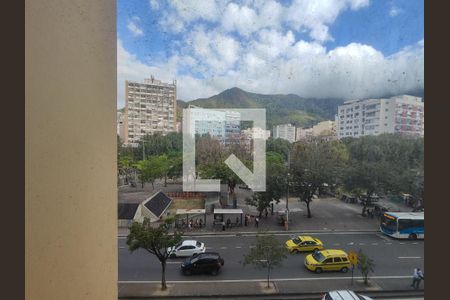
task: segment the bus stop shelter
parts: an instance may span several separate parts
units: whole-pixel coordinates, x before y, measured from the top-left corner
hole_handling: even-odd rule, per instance
[[[189,222],[189,218],[192,217],[190,218],[200,215],[202,215],[203,219],[203,226],[207,225],[206,224],[206,210],[204,209],[177,209],[176,212],[176,216],[178,220],[179,215],[180,217],[181,215],[180,219],[184,219],[184,215],[186,219],[186,224],[190,223]],[[177,221],[176,226],[177,227],[179,226],[178,221]]]
[[[235,226],[242,226],[243,217],[243,213],[242,209],[214,209],[214,225],[220,224],[220,225],[224,224],[227,219],[230,219],[232,223]]]

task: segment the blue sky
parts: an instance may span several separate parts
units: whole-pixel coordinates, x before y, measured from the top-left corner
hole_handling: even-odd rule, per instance
[[[117,10],[118,54],[118,107],[124,106],[123,93],[124,80],[142,80],[152,75],[165,81],[177,80],[179,99],[188,100],[211,96],[234,86],[257,93],[294,93],[301,96],[322,98],[329,97],[349,98],[372,97],[385,94],[401,93],[424,88],[423,70],[424,28],[423,1],[411,0],[294,0],[286,1],[266,0],[218,1],[213,0],[167,1],[144,0],[138,1],[118,0]]]

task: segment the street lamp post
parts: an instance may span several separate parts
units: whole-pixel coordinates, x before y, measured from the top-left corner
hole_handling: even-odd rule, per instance
[[[290,181],[289,183],[290,171],[290,152],[288,149],[288,164],[287,181],[287,186],[286,203],[286,230],[290,229],[289,228],[289,187]]]

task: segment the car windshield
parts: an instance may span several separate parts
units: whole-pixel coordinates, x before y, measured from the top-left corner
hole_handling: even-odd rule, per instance
[[[293,243],[297,244],[301,243],[301,239],[297,237],[298,238],[296,238],[292,240],[293,242]]]
[[[198,246],[196,247],[201,247],[201,242],[198,242],[198,240],[196,244]]]
[[[314,252],[312,255],[312,256],[316,261],[320,262],[324,260],[325,258],[325,257],[321,252],[317,251],[318,252]]]

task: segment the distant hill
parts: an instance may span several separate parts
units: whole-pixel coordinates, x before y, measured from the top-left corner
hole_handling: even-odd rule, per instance
[[[178,114],[181,118],[181,112],[182,108],[190,104],[206,108],[266,108],[267,112],[266,117],[268,130],[272,128],[272,126],[287,123],[291,123],[298,127],[308,127],[324,120],[334,120],[338,105],[343,103],[344,99],[307,99],[294,94],[281,94],[267,95],[247,92],[239,88],[235,87],[208,98],[202,98],[187,102],[178,100]]]

